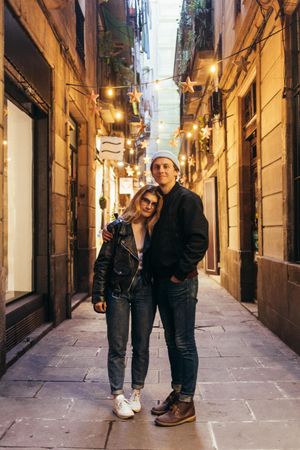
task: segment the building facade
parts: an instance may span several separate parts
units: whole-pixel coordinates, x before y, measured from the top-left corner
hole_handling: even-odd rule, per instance
[[[300,353],[300,267],[299,240],[300,232],[299,209],[300,205],[299,188],[299,1],[252,0],[211,1],[184,2],[186,24],[181,23],[181,34],[190,32],[190,45],[186,40],[177,47],[175,68],[180,69],[182,83],[189,76],[195,84],[194,89],[181,94],[181,125],[183,132],[180,155],[185,164],[184,183],[203,197],[205,208],[210,224],[210,245],[205,262],[206,273],[219,275],[221,284],[239,301],[257,303],[259,319],[294,349]]]
[[[97,87],[97,2],[80,0],[12,0],[0,2],[1,52],[1,88],[0,129],[1,137],[0,158],[0,248],[1,291],[0,310],[0,336],[1,372],[26,346],[31,345],[31,333],[37,329],[46,331],[47,324],[56,325],[71,316],[72,303],[88,294],[91,285],[92,269],[95,256],[95,157],[96,119],[93,107],[92,86]]]

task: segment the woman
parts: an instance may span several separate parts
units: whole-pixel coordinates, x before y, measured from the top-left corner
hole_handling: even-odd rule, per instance
[[[152,298],[151,278],[147,269],[147,253],[150,243],[151,232],[158,219],[162,204],[162,197],[154,186],[146,185],[137,192],[121,217],[107,226],[113,236],[112,240],[103,244],[95,263],[92,296],[92,301],[96,312],[106,313],[107,331],[109,345],[108,360],[108,372],[113,398],[113,412],[122,419],[133,417],[134,413],[141,411],[140,391],[143,387],[149,364],[149,341],[155,313],[155,307]],[[131,341],[133,349],[132,362],[132,393],[128,401],[124,396],[123,385],[124,381],[126,348],[128,339],[130,312],[131,314]]]

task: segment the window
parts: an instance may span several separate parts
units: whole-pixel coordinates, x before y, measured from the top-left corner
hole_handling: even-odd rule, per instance
[[[85,56],[84,45],[84,24],[85,20],[84,15],[84,3],[83,1],[75,0],[75,4],[76,26],[76,49],[81,60],[84,61]]]
[[[241,10],[241,0],[234,0],[235,16],[235,17],[240,14]]]
[[[251,119],[255,116],[256,112],[256,83],[254,82],[245,96],[244,101],[244,124],[247,125]]]
[[[33,257],[33,149],[33,121],[31,117],[9,100],[6,100],[5,109],[7,113],[6,138],[6,164],[7,170],[6,175],[7,215],[7,228],[6,232],[7,238],[6,269],[7,267],[8,281],[6,295],[6,301],[7,303],[33,291]]]

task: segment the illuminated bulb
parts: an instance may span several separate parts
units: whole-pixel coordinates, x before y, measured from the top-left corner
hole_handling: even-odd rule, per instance
[[[193,129],[196,130],[198,129],[198,125],[197,124],[193,124]]]
[[[186,156],[185,155],[181,155],[181,157],[180,157],[182,161],[185,161],[186,160]]]
[[[116,120],[121,120],[123,115],[122,116],[122,112],[120,111],[116,111],[115,116]]]
[[[113,97],[114,93],[114,92],[112,88],[108,88],[106,92],[107,94],[108,95],[106,96]]]
[[[192,133],[190,132],[187,133],[187,138],[191,138],[192,137]]]
[[[184,166],[185,165],[185,161],[183,159],[180,163],[181,166]]]
[[[139,167],[138,165],[135,165],[134,168],[136,171],[140,168]]]
[[[158,144],[160,143],[160,139],[158,137],[156,140],[157,145]]]
[[[124,162],[122,161],[118,161],[117,165],[120,167],[123,167],[124,166]]]
[[[131,148],[129,151],[129,152],[132,156],[134,153],[134,149]]]
[[[6,146],[8,142],[6,141],[8,140],[3,140],[3,145],[5,145]]]
[[[140,176],[141,174],[141,172],[139,171],[137,171],[137,176]]]
[[[127,144],[130,145],[131,145],[132,141],[131,139],[127,139]]]
[[[214,74],[215,72],[216,74],[217,69],[216,65],[212,65],[210,68],[210,72]]]
[[[160,84],[159,80],[156,80],[155,83],[155,89],[157,90],[161,89],[160,88],[159,82]]]
[[[140,186],[141,188],[144,187],[144,183],[142,182],[140,182]]]
[[[164,124],[165,123],[161,122],[159,124],[159,129],[163,129],[164,128]]]

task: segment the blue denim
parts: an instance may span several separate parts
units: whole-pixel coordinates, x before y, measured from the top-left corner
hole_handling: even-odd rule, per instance
[[[143,387],[149,364],[149,341],[155,314],[155,308],[152,295],[152,285],[144,283],[139,272],[135,278],[129,292],[125,294],[116,291],[108,293],[106,317],[109,347],[108,358],[108,372],[111,389],[111,393],[114,395],[122,394],[125,372],[125,358],[129,332],[130,314],[131,312],[131,331],[132,359],[132,389],[142,389]]]
[[[154,293],[157,302],[161,319],[163,324],[171,369],[172,383],[173,390],[180,390],[180,400],[185,401],[191,401],[195,392],[196,386],[198,367],[198,356],[194,333],[196,306],[197,301],[198,277],[190,278],[180,283],[173,283],[169,279],[155,280]]]

